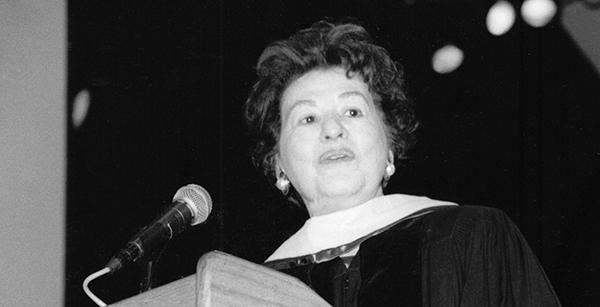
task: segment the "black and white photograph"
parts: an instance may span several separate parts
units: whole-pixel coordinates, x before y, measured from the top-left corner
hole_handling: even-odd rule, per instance
[[[2,200],[0,216],[0,306],[600,306],[600,207],[600,2],[596,0],[469,0],[229,1],[189,1],[9,0],[0,2],[0,185]]]

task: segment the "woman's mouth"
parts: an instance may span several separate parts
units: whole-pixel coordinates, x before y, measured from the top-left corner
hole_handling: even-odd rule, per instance
[[[319,159],[319,163],[323,164],[327,164],[339,162],[344,162],[353,160],[355,156],[353,152],[351,150],[347,149],[336,149],[332,150],[329,150],[322,154]]]

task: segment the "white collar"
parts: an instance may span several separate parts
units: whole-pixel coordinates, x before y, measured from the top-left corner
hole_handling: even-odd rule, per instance
[[[309,218],[299,230],[282,244],[266,261],[289,258],[317,253],[322,250],[343,245],[351,242],[420,210],[431,207],[447,205],[457,205],[454,203],[434,200],[424,197],[399,194],[394,194],[374,198],[358,206],[324,215]]]

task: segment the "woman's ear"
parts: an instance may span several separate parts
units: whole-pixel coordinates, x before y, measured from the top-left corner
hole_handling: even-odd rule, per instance
[[[388,150],[388,163],[394,164],[394,154],[392,150],[390,150],[392,149]]]
[[[285,171],[283,167],[280,159],[279,154],[276,154],[274,158],[274,162],[275,172],[278,177],[281,173],[285,173]]]

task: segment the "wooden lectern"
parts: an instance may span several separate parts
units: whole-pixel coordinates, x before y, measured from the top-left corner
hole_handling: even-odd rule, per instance
[[[213,251],[202,256],[197,265],[197,273],[116,303],[110,306],[124,307],[135,306],[187,306],[191,307],[206,306],[220,307],[225,306],[331,306],[306,285],[294,277],[284,274],[263,266],[217,251]]]

